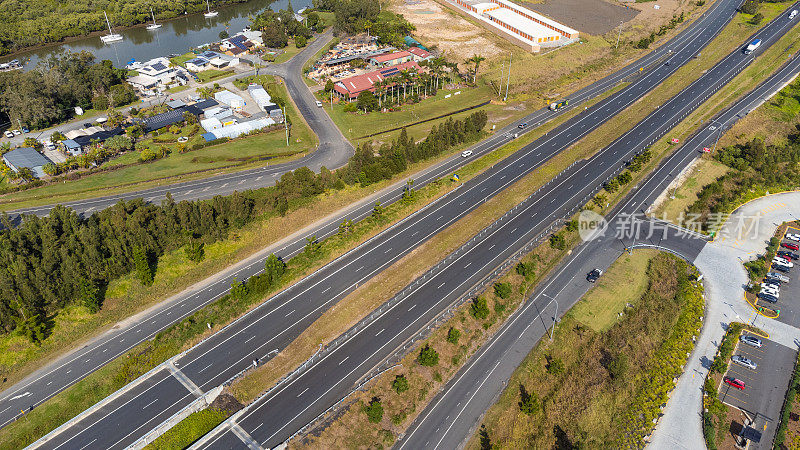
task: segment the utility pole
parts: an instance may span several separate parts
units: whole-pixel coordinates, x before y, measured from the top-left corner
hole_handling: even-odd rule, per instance
[[[286,144],[287,148],[289,145],[288,126],[288,119],[286,113],[286,109],[284,106],[283,111],[283,115],[285,128]]]
[[[503,74],[505,69],[504,66],[505,63],[503,62],[501,66],[501,70],[499,88],[498,95],[501,96],[502,96],[502,81],[504,78]]]
[[[621,36],[621,28],[623,24],[623,21],[621,21],[619,26],[618,33],[618,37],[616,42],[615,49],[618,48],[619,41]]]
[[[510,77],[511,67],[513,56],[513,52],[510,52],[509,64],[508,75],[506,90],[506,93],[502,101],[506,101],[508,96],[509,89],[510,83]]]

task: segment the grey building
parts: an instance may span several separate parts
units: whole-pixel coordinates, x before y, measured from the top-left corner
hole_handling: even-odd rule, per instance
[[[29,147],[22,147],[8,152],[3,155],[3,160],[7,166],[15,172],[19,172],[23,168],[29,168],[37,178],[41,178],[46,175],[43,170],[43,166],[52,162],[34,149]]]

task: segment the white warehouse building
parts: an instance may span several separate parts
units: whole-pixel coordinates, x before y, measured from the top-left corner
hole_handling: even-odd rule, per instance
[[[244,98],[227,90],[223,90],[214,94],[214,99],[220,103],[230,106],[233,110],[241,110],[246,104]]]
[[[253,99],[262,111],[268,111],[271,109],[273,109],[269,107],[276,105],[272,102],[271,97],[263,87],[257,84],[250,84],[248,87],[248,92]]]

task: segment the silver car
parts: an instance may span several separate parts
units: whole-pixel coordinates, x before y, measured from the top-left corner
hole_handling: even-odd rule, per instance
[[[744,343],[752,346],[758,348],[762,347],[762,343],[761,340],[753,336],[748,335],[744,335],[740,337],[740,341]]]
[[[734,363],[735,363],[753,370],[757,370],[757,364],[755,363],[751,360],[747,358],[740,355],[735,355],[731,358]]]

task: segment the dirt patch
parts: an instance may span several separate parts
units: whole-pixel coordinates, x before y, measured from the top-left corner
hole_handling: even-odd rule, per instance
[[[504,50],[489,38],[482,28],[467,21],[464,17],[432,0],[416,0],[408,3],[403,0],[394,0],[392,4],[392,9],[401,14],[416,27],[415,35],[425,38],[423,44],[429,46],[435,45],[449,59],[456,62],[460,62],[475,55],[481,55],[488,58],[500,55]]]
[[[521,2],[523,6],[542,14],[581,32],[596,35],[602,35],[612,30],[622,22],[628,22],[635,18],[641,11],[634,6],[614,4],[601,0],[549,0],[541,3]]]
[[[234,397],[232,395],[225,393],[221,393],[209,406],[210,409],[215,409],[226,412],[230,415],[242,409],[243,405]]]

